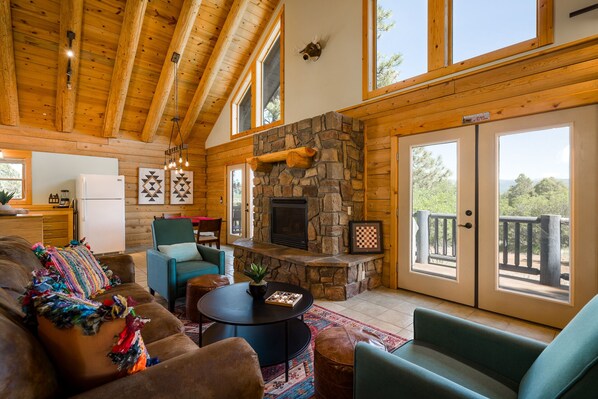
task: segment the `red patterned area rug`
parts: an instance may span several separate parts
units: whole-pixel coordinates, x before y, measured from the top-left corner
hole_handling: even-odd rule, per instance
[[[384,331],[331,311],[315,304],[304,316],[305,323],[309,326],[312,336],[309,347],[301,354],[290,362],[289,381],[285,382],[284,364],[262,368],[262,372],[266,386],[265,399],[307,399],[314,397],[313,366],[313,352],[316,335],[325,329],[336,326],[349,326],[362,328],[379,336],[383,341],[390,352],[403,344],[408,340],[397,335]],[[175,307],[175,314],[183,323],[185,327],[185,332],[194,342],[198,343],[198,324],[185,319],[185,308],[182,304]],[[207,323],[202,326],[204,330],[211,324]]]

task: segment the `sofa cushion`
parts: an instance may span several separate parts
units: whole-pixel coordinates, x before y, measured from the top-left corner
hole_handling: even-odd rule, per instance
[[[154,356],[156,356],[163,362],[178,356],[198,349],[197,345],[188,337],[183,333],[178,333],[164,338],[147,345],[148,351]]]
[[[0,369],[0,394],[9,392],[11,397],[23,399],[50,398],[57,396],[59,387],[54,368],[43,348],[31,333],[20,325],[15,323],[6,315],[4,310],[0,308],[0,351],[2,362]]]
[[[9,236],[5,237],[0,237],[0,258],[4,258],[12,261],[22,266],[28,273],[38,269],[42,268],[42,264],[36,256],[31,250],[31,244],[22,238],[14,236]]]
[[[196,243],[192,242],[185,242],[183,243],[179,243],[168,245],[158,245],[158,250],[168,256],[168,257],[176,259],[177,262],[182,262],[198,260],[203,260],[197,248]]]
[[[100,294],[96,295],[94,298],[95,301],[102,302],[106,299],[111,299],[113,295],[120,295],[126,298],[131,297],[135,303],[140,304],[152,302],[156,299],[146,290],[146,289],[135,283],[126,283],[113,287]]]
[[[512,398],[517,398],[517,393],[507,386],[485,374],[475,368],[470,366],[440,352],[431,347],[410,341],[393,352],[393,354],[401,358],[441,376],[485,397],[490,398],[499,398],[503,399]]]
[[[151,321],[145,325],[141,332],[141,334],[146,344],[150,344],[171,335],[183,332],[184,328],[183,323],[169,312],[161,305],[155,302],[136,305],[135,307],[135,311],[140,317],[150,319]],[[154,353],[150,352],[154,357]]]
[[[10,290],[18,294],[22,294],[25,290],[25,288],[31,279],[31,275],[27,268],[23,267],[19,264],[11,260],[4,258],[0,258],[0,288]]]
[[[177,279],[177,284],[180,286],[186,286],[186,282],[190,279],[197,276],[208,274],[219,274],[219,270],[218,265],[204,261],[188,261],[186,262],[177,263],[176,267]]]

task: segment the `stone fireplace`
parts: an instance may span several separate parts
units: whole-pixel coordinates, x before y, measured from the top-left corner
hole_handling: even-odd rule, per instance
[[[309,289],[316,298],[343,300],[381,284],[382,261],[383,255],[349,255],[349,222],[364,220],[364,122],[333,112],[329,113],[288,125],[271,129],[254,136],[254,157],[302,147],[314,148],[316,152],[310,164],[305,167],[290,167],[284,162],[277,162],[265,171],[256,170],[254,180],[254,235],[252,240],[239,240],[234,243],[235,269],[241,271],[251,263],[259,263],[269,266],[270,272],[266,280],[288,282]]]
[[[349,243],[349,220],[363,220],[364,210],[364,149],[363,122],[331,112],[324,115],[305,120],[289,125],[269,130],[254,136],[254,155],[257,156],[300,147],[309,147],[317,150],[311,167],[306,169],[290,168],[283,162],[275,164],[270,172],[255,172],[254,186],[254,241],[271,243],[271,200],[277,198],[299,198],[307,200],[308,216],[308,244],[306,249],[312,252],[333,255],[348,253]]]

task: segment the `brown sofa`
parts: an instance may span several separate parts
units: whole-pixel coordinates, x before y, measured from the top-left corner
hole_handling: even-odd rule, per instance
[[[142,287],[135,283],[135,268],[131,257],[127,255],[102,256],[101,261],[110,267],[122,280],[122,284],[95,298],[100,301],[115,294],[131,297],[139,304],[134,307],[138,315],[152,319],[142,330],[142,336],[152,357],[159,357],[160,363],[145,370],[107,383],[85,392],[73,392],[68,382],[68,376],[61,376],[47,354],[42,344],[23,322],[23,314],[18,299],[30,279],[32,270],[43,267],[30,249],[31,244],[19,237],[0,237],[0,356],[2,363],[0,370],[0,398],[50,398],[76,395],[81,398],[162,398],[166,397],[187,398],[263,398],[264,385],[256,353],[242,338],[230,338],[200,349],[184,334],[182,323],[162,306]]]

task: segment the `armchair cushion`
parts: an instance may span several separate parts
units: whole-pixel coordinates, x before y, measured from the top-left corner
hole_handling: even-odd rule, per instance
[[[195,243],[186,242],[184,243],[180,243],[168,245],[158,245],[158,250],[171,258],[175,258],[177,262],[196,261],[195,260],[199,261],[203,259],[202,258],[199,252]]]
[[[489,398],[517,398],[516,386],[509,387],[508,381],[500,381],[500,376],[493,375],[483,372],[477,368],[473,367],[467,363],[446,355],[431,346],[410,341],[396,350],[393,354],[411,363],[419,366],[475,392]]]
[[[201,275],[210,274],[219,274],[219,268],[217,264],[210,263],[205,261],[188,261],[186,262],[177,262],[176,270],[177,280],[177,285],[182,286],[186,285],[187,280]]]

